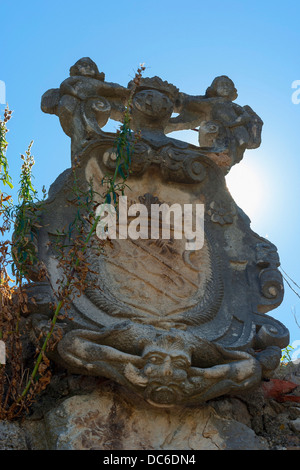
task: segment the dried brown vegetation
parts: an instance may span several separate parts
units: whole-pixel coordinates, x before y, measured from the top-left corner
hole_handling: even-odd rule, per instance
[[[74,199],[69,202],[77,206],[77,215],[71,226],[58,237],[60,241],[55,243],[54,248],[62,275],[56,286],[52,286],[57,302],[52,307],[54,312],[48,330],[41,333],[36,342],[36,352],[32,369],[24,366],[22,347],[22,337],[27,334],[24,318],[28,313],[28,300],[25,287],[34,280],[49,279],[44,266],[39,264],[35,240],[39,229],[39,216],[45,197],[45,190],[40,201],[32,184],[32,168],[35,160],[31,154],[32,141],[25,154],[21,156],[22,162],[17,204],[13,204],[12,195],[7,193],[5,189],[13,189],[6,154],[8,144],[6,138],[8,122],[11,118],[12,113],[7,107],[0,123],[0,228],[1,235],[0,248],[0,340],[4,342],[6,353],[6,362],[0,365],[0,419],[12,420],[20,416],[29,409],[31,404],[51,381],[51,369],[47,351],[55,348],[62,335],[61,331],[57,326],[57,321],[66,317],[74,296],[81,296],[87,286],[88,275],[91,271],[87,247],[94,247],[93,252],[101,255],[104,242],[94,236],[100,216],[96,216],[95,194],[91,185],[87,193],[81,190],[77,183],[77,171],[80,171],[80,162],[76,161],[73,166],[73,187]],[[131,101],[135,87],[139,85],[145,67],[141,65],[134,78],[134,87],[124,113],[124,119],[116,137],[116,168],[114,174],[103,179],[103,187],[102,202],[118,204],[118,197],[123,194],[130,171],[131,157],[135,143],[130,126],[130,117]],[[10,229],[15,230],[11,239]]]

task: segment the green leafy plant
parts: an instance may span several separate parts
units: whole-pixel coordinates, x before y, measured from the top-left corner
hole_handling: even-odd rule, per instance
[[[134,151],[134,147],[140,135],[133,137],[133,133],[130,126],[131,120],[131,115],[132,99],[137,86],[139,85],[143,73],[145,69],[145,65],[141,65],[138,69],[133,81],[135,87],[132,87],[128,102],[123,115],[123,122],[120,128],[117,132],[117,138],[115,143],[116,155],[116,165],[114,173],[112,176],[107,175],[102,181],[102,184],[107,187],[106,193],[104,196],[104,202],[109,205],[112,201],[117,208],[118,206],[118,195],[124,195],[124,191],[127,186],[126,182],[130,174],[130,168],[132,155]],[[121,177],[121,182],[117,183],[118,177]]]
[[[291,356],[291,354],[294,349],[291,345],[288,345],[287,347],[282,350],[281,363],[281,365],[285,365],[290,362],[292,361]]]
[[[6,154],[8,143],[6,139],[6,135],[8,131],[7,127],[7,123],[11,118],[12,112],[7,106],[4,112],[4,119],[0,121],[0,180],[4,186],[8,185],[12,189],[13,187],[11,178],[9,174],[9,168]]]
[[[1,340],[5,342],[6,356],[6,363],[1,365],[0,372],[0,419],[15,419],[28,407],[33,395],[28,396],[26,400],[19,400],[28,372],[23,366],[22,347],[21,315],[27,312],[27,296],[23,288],[24,281],[29,283],[28,266],[33,265],[36,261],[33,245],[30,240],[35,218],[32,214],[35,206],[36,194],[32,184],[32,168],[34,160],[31,154],[32,141],[25,154],[21,156],[22,163],[18,196],[18,203],[13,205],[12,195],[6,193],[7,188],[13,189],[6,153],[8,145],[6,138],[7,130],[7,124],[11,117],[12,112],[6,108],[3,120],[0,120],[0,181],[2,185],[0,192],[0,231],[2,237],[0,243],[0,298],[1,302],[0,331]],[[45,378],[41,376],[42,380],[37,384],[36,391],[40,391],[44,388]],[[15,229],[15,235],[12,241],[8,239],[12,225]]]

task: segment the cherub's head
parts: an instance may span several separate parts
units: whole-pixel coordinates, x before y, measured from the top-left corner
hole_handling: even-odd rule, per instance
[[[105,77],[104,73],[102,72],[100,73],[97,66],[94,61],[92,61],[89,57],[85,57],[80,59],[70,68],[70,76],[84,76],[98,79],[104,81]]]
[[[231,100],[232,101],[234,101],[237,97],[238,96],[237,91],[233,82],[229,77],[225,76],[219,76],[214,79],[210,87],[207,88],[206,92],[206,96],[209,97],[218,97],[227,98]]]

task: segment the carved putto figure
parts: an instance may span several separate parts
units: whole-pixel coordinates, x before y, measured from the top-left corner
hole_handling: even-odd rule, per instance
[[[76,153],[79,150],[91,139],[97,135],[99,136],[104,135],[100,128],[104,127],[110,117],[114,119],[121,119],[124,108],[124,104],[129,94],[127,89],[116,84],[105,82],[105,76],[103,72],[100,73],[96,64],[89,58],[82,58],[75,63],[70,69],[70,77],[63,81],[59,89],[50,89],[42,96],[42,110],[47,113],[55,114],[59,116],[61,126],[66,134],[71,137],[72,147],[72,153]]]
[[[197,96],[181,95],[181,105],[177,108],[180,112],[179,116],[170,120],[167,130],[177,130],[190,128],[199,125],[199,143],[202,148],[218,154],[227,153],[229,160],[230,167],[241,160],[246,149],[254,149],[259,147],[261,143],[261,133],[263,122],[255,112],[248,106],[242,107],[232,102],[237,99],[237,91],[232,80],[226,76],[220,76],[215,78],[204,96]]]
[[[58,115],[63,129],[71,139],[72,162],[76,157],[81,161],[77,183],[86,191],[92,179],[95,193],[102,194],[104,176],[114,174],[116,166],[115,144],[116,134],[102,131],[109,118],[122,122],[127,99],[132,98],[131,113],[132,130],[140,136],[134,147],[126,195],[133,204],[204,204],[204,244],[200,250],[187,250],[185,237],[176,237],[172,225],[169,239],[117,239],[104,246],[104,255],[95,256],[91,245],[87,251],[91,260],[90,283],[84,294],[73,299],[71,310],[72,321],[67,318],[59,323],[62,337],[51,357],[73,373],[107,377],[139,394],[152,405],[162,407],[197,404],[224,394],[241,392],[257,385],[278,366],[282,349],[288,345],[289,333],[283,324],[266,314],[282,302],[283,286],[276,247],[252,231],[249,219],[235,203],[226,187],[225,176],[232,166],[242,160],[245,150],[257,148],[261,141],[262,121],[250,107],[236,104],[237,93],[233,82],[226,76],[216,77],[204,95],[194,96],[180,92],[177,87],[157,77],[142,78],[136,87],[132,81],[126,87],[105,81],[105,77],[90,58],[82,58],[70,70],[70,76],[56,89],[49,90],[42,96],[42,111]],[[37,244],[38,256],[47,268],[51,285],[55,286],[61,274],[51,243],[73,220],[74,208],[67,202],[71,200],[72,172],[69,168],[52,185],[41,217]],[[37,335],[51,314],[46,301],[41,301],[32,311],[32,323]],[[200,147],[167,136],[172,131],[198,127]],[[46,282],[33,284],[34,297],[44,299],[51,286]]]

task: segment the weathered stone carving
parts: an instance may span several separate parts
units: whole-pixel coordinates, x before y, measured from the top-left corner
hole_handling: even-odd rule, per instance
[[[82,58],[75,63],[70,69],[70,77],[63,81],[59,89],[50,89],[43,95],[41,106],[44,112],[58,115],[63,129],[66,134],[71,137],[72,147],[72,154],[74,154],[87,144],[89,140],[96,136],[103,136],[104,134],[101,128],[104,127],[110,117],[117,119],[121,119],[124,108],[124,103],[130,92],[125,88],[113,83],[104,82],[105,77],[104,72],[100,73],[96,64],[89,58]]]
[[[211,220],[216,223],[218,223],[222,225],[226,224],[230,224],[233,223],[233,218],[235,215],[235,209],[232,205],[229,209],[224,206],[214,201],[210,203],[209,208],[207,212],[211,216]]]
[[[219,163],[227,170],[233,165],[237,163],[241,160],[246,149],[254,149],[259,147],[261,143],[261,132],[263,123],[259,116],[248,106],[242,107],[232,102],[237,98],[237,91],[233,82],[226,76],[215,77],[210,87],[208,87],[204,96],[192,96],[181,94],[178,98],[179,104],[176,109],[179,113],[178,117],[170,119],[166,131],[169,132],[173,130],[188,129],[199,125],[199,143],[202,148],[219,155]]]
[[[63,337],[51,357],[75,373],[108,377],[139,394],[152,405],[165,407],[200,403],[220,395],[242,391],[254,386],[278,366],[282,348],[288,345],[289,335],[286,327],[265,313],[281,304],[283,294],[283,286],[276,247],[250,230],[250,220],[235,203],[227,189],[224,174],[243,157],[245,149],[259,146],[262,121],[249,107],[242,107],[232,102],[237,96],[233,82],[227,77],[216,77],[204,96],[190,96],[157,77],[142,79],[135,90],[131,81],[127,88],[105,81],[94,62],[86,58],[78,61],[70,70],[70,77],[63,82],[59,89],[49,90],[42,98],[42,111],[58,115],[63,129],[72,140],[72,160],[78,156],[81,165],[77,183],[87,190],[91,178],[96,193],[103,193],[102,181],[105,175],[113,173],[116,167],[115,134],[100,130],[110,117],[121,122],[126,99],[132,94],[132,129],[141,135],[134,148],[127,197],[133,203],[142,202],[147,208],[154,204],[205,204],[204,245],[200,250],[186,250],[186,238],[176,238],[172,224],[169,239],[117,239],[104,246],[105,254],[97,257],[92,245],[87,249],[91,260],[90,287],[72,303],[72,320],[64,319],[59,325]],[[41,218],[37,246],[39,259],[46,265],[52,287],[61,275],[50,241],[73,221],[75,208],[68,204],[72,190],[72,171],[67,169],[51,187]],[[173,130],[191,128],[199,124],[200,148],[169,137],[165,134]],[[51,312],[43,302],[32,307],[33,325],[37,333]],[[35,292],[51,292],[45,283],[35,285]],[[180,113],[175,119],[171,117],[173,112]]]

